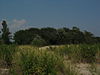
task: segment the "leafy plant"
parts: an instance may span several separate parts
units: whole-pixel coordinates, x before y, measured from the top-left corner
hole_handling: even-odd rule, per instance
[[[89,63],[94,62],[95,62],[96,58],[97,49],[96,49],[95,45],[82,45],[80,46],[81,48],[80,52],[81,54],[81,58],[83,62],[84,62],[84,61]]]
[[[57,75],[57,72],[60,71],[59,68],[62,67],[63,63],[63,59],[58,55],[54,54],[54,52],[45,51],[37,50],[32,50],[28,49],[30,50],[23,50],[19,52],[21,53],[17,56],[19,57],[18,60],[20,60],[16,62],[17,66],[19,65],[20,70],[22,74],[23,75]]]
[[[16,50],[16,49],[15,45],[0,45],[0,60],[2,60],[2,61],[1,65],[3,63],[6,67],[10,67],[12,64],[14,54]]]
[[[37,35],[33,40],[31,44],[35,46],[42,46],[46,45],[46,41],[39,36]]]

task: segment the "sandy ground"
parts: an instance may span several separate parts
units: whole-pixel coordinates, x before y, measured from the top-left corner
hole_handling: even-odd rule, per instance
[[[3,68],[0,68],[0,75],[9,75],[9,69],[4,68],[6,69]]]
[[[100,64],[95,64],[95,66],[91,66],[90,64],[85,64],[81,63],[76,65],[77,67],[77,69],[81,75],[100,75]]]
[[[66,61],[66,59],[64,63],[66,67],[69,63],[79,75],[100,75],[100,64],[92,64],[82,63],[78,63],[74,64],[70,62],[72,61]]]

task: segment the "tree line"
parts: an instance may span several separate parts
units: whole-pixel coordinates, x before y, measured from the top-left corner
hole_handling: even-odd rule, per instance
[[[100,37],[96,37],[90,32],[86,31],[82,31],[77,27],[72,27],[71,29],[69,28],[63,27],[65,28],[55,28],[47,27],[45,28],[31,28],[23,30],[20,30],[14,33],[14,37],[13,38],[14,42],[13,43],[20,45],[25,45],[30,44],[43,46],[44,45],[54,45],[69,44],[85,44],[83,43],[88,44],[93,44],[100,43]],[[8,44],[12,43],[10,41],[10,35],[9,37],[10,33],[8,27],[7,29],[7,25],[6,21],[3,21],[2,25],[3,27],[2,32],[1,39],[3,42],[3,43]]]

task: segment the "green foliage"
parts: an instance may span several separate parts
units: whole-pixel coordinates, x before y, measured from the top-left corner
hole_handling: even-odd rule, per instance
[[[17,31],[14,35],[14,37],[15,43],[24,45],[25,44],[31,44],[32,40],[36,37],[37,33],[38,35],[40,31],[38,28],[31,28],[27,30],[23,30]]]
[[[0,45],[4,44],[3,40],[1,38],[0,41]]]
[[[47,43],[47,45],[52,45],[57,44],[58,40],[57,42],[58,37],[58,33],[56,29],[54,28],[46,27],[48,28],[41,28],[41,33],[40,31],[41,34],[40,35]]]
[[[21,71],[21,74],[24,75],[57,75],[57,72],[61,71],[58,69],[62,67],[63,69],[63,61],[60,56],[57,55],[52,52],[45,51],[33,50],[22,50],[18,56],[19,61],[16,62],[17,66],[20,65],[19,67]]]
[[[2,32],[2,39],[5,45],[6,44],[10,44],[10,38],[9,33],[10,35],[9,29],[7,27],[6,21],[3,21],[2,24],[3,27]]]
[[[32,42],[31,37],[32,37],[34,36],[30,35],[32,33],[29,33],[23,30],[19,30],[21,31],[15,33],[14,36],[15,43],[20,44],[18,45],[23,44],[29,44],[30,42],[31,40]]]
[[[91,62],[95,62],[96,58],[97,49],[95,45],[83,45],[79,46],[81,47],[80,54],[81,52],[81,58],[82,60],[90,63]]]
[[[9,75],[19,75],[17,74],[22,75],[78,75],[78,72],[77,72],[75,67],[73,63],[81,62],[81,63],[85,62],[86,63],[93,63],[97,61],[95,61],[97,56],[97,55],[100,51],[100,46],[99,44],[93,45],[82,44],[80,45],[65,45],[57,46],[57,47],[55,46],[51,46],[47,49],[40,49],[36,47],[30,46],[23,46],[7,45],[0,45],[0,67],[1,65],[1,64],[8,68],[10,67],[10,72],[11,74]],[[94,71],[94,68],[92,71],[92,68],[91,67],[91,72]],[[16,50],[17,47],[17,52]]]
[[[97,42],[98,41],[100,40],[98,39],[96,39],[92,33],[87,31],[85,31],[84,34],[85,43],[89,44],[93,44]]]
[[[38,35],[33,39],[31,44],[35,46],[42,46],[46,45],[46,41],[39,36]]]
[[[16,49],[15,45],[0,45],[0,61],[2,61],[2,63],[0,63],[0,64],[4,63],[2,64],[6,67],[10,67],[12,64],[13,59],[15,51],[16,51]]]
[[[96,53],[97,55],[99,48],[100,50],[99,45],[91,45],[83,44],[81,45],[67,45],[63,47],[56,49],[55,48],[55,52],[60,54],[61,55],[66,57],[66,59],[69,59],[73,61],[74,62],[84,62],[91,63],[96,61]]]
[[[73,29],[65,28],[61,28],[57,29],[48,27],[46,28],[42,28],[40,29],[36,28],[32,28],[24,30],[17,31],[14,35],[14,39],[17,44],[31,44],[32,40],[37,36],[35,35],[38,35],[43,39],[46,41],[46,45],[56,45],[61,44],[59,45],[64,44],[81,44],[85,43],[88,44],[92,44],[99,43],[100,39],[99,37],[95,37],[91,32],[85,31],[84,32],[80,31],[80,29],[76,27],[71,28]]]

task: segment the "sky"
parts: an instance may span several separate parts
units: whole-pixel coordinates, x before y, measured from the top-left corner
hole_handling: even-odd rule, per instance
[[[2,28],[2,24],[1,26],[2,20],[6,20],[8,25],[11,32],[15,32],[22,29],[26,29],[32,27],[40,28],[43,27],[49,27],[60,28],[64,27],[71,28],[74,26],[76,26],[80,28],[82,30],[87,30],[91,32],[96,36],[100,36],[100,0],[0,0],[0,29]]]

